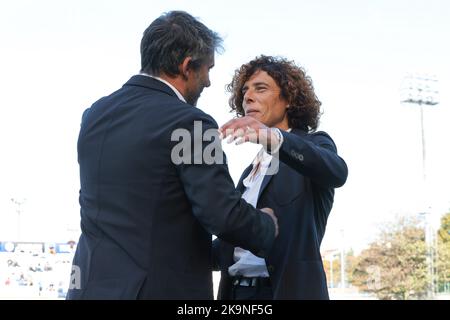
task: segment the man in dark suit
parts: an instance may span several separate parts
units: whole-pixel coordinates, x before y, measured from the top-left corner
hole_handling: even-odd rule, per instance
[[[328,299],[327,285],[320,252],[320,246],[325,230],[327,219],[333,204],[334,189],[343,185],[347,177],[347,167],[343,159],[338,156],[335,144],[326,132],[315,132],[320,114],[320,102],[315,95],[311,80],[305,74],[304,70],[290,61],[280,58],[261,56],[239,68],[227,90],[231,91],[230,106],[240,116],[221,127],[222,136],[238,144],[248,141],[264,145],[254,161],[243,173],[237,187],[247,201],[256,207],[272,207],[277,213],[280,232],[266,260],[258,257],[247,250],[218,239],[214,243],[216,262],[221,271],[221,279],[219,289],[219,299]]]
[[[272,245],[277,231],[276,219],[270,209],[264,211],[256,210],[242,199],[234,187],[221,148],[217,124],[211,117],[195,107],[202,90],[210,85],[209,70],[214,66],[214,54],[222,41],[219,36],[185,12],[173,11],[159,17],[145,30],[141,44],[141,73],[131,78],[123,87],[93,104],[83,115],[78,142],[78,156],[81,186],[80,195],[82,233],[74,256],[72,277],[67,299],[213,299],[211,242],[213,234],[229,242],[243,247],[262,257],[266,256]]]

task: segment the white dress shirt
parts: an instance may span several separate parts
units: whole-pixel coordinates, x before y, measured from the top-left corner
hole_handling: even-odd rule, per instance
[[[263,180],[272,160],[272,156],[269,154],[262,148],[258,153],[253,163],[253,169],[243,181],[243,183],[246,188],[242,196],[249,204],[256,208],[259,194]],[[250,251],[237,247],[234,249],[234,256],[233,256],[235,263],[228,268],[229,275],[234,276],[257,277],[269,277],[269,273],[266,264],[265,259],[253,255]],[[273,153],[278,152],[281,147],[283,140],[281,133],[280,132],[281,138]],[[258,162],[260,162],[259,166],[258,168]]]
[[[254,255],[250,252],[237,246],[234,251],[234,258],[235,264],[229,267],[228,271],[231,276],[236,276],[238,275],[248,277],[268,277],[269,275],[266,265],[265,260]],[[246,201],[254,207],[256,206],[261,185],[268,167],[270,164],[272,156],[265,152],[262,148],[258,154],[261,158],[262,157],[259,170],[254,173],[252,169],[250,173],[243,181],[243,183],[246,188],[242,196]],[[253,169],[258,165],[258,155],[253,163]]]
[[[146,73],[141,72],[140,75],[141,75],[153,78],[162,82],[171,88],[180,100],[186,103],[186,101],[185,99],[177,89],[171,84],[165,80],[161,78],[156,76],[150,75]]]

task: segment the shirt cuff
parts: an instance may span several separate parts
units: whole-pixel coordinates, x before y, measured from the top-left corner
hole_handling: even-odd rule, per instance
[[[270,128],[276,133],[277,137],[277,140],[274,146],[271,145],[271,150],[266,151],[270,154],[274,154],[278,152],[279,151],[284,140],[284,138],[279,128]]]

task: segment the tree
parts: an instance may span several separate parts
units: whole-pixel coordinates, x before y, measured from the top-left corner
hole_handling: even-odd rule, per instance
[[[414,219],[402,217],[396,219],[395,223],[387,224],[382,228],[377,240],[373,243],[358,256],[352,275],[353,285],[357,286],[359,290],[375,294],[380,299],[415,299],[422,298],[426,296],[429,277],[427,270],[426,256],[427,252],[425,240],[425,236],[423,228],[418,227],[418,221]]]
[[[333,277],[331,277],[330,266],[330,260],[326,256],[323,260],[324,269],[326,274],[328,285],[330,288],[332,283],[334,288],[340,287],[341,283],[341,263],[340,254],[337,250],[333,257]],[[355,267],[356,259],[352,248],[345,253],[345,279],[347,284],[351,284],[353,275],[352,273]]]
[[[446,213],[441,219],[441,224],[440,228],[437,233],[438,256],[437,267],[437,273],[438,291],[450,291],[450,213]]]

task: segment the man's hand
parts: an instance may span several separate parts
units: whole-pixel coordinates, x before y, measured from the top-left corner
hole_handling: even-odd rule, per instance
[[[277,237],[279,233],[279,229],[277,217],[275,216],[274,211],[270,208],[262,208],[260,210],[267,214],[272,218],[275,225],[275,237]]]
[[[274,128],[268,127],[254,118],[249,116],[230,120],[219,129],[220,137],[223,139],[228,137],[227,144],[236,141],[236,145],[238,145],[247,142],[262,144],[265,150],[268,151],[276,149],[280,142],[280,140]]]

